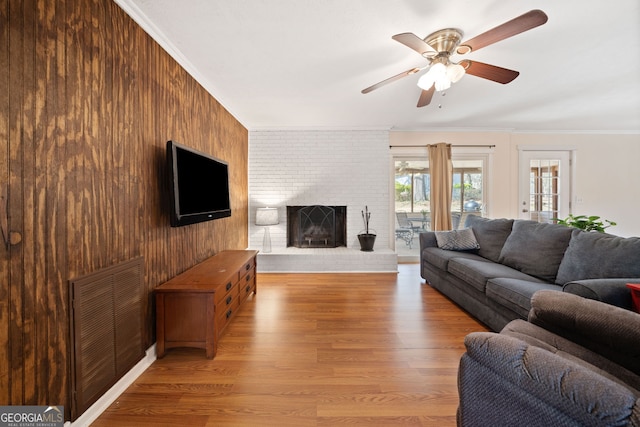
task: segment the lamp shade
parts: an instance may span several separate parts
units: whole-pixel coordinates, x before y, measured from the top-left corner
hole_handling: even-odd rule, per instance
[[[456,83],[458,81],[463,77],[465,73],[465,69],[462,65],[458,64],[449,64],[447,67],[446,75],[452,83]]]
[[[417,83],[417,84],[421,89],[425,90],[429,90],[434,83],[433,76],[431,75],[427,72],[420,77]]]
[[[266,226],[279,224],[278,212],[278,208],[270,208],[266,207],[264,208],[258,208],[256,211],[256,220],[255,224],[261,226]]]

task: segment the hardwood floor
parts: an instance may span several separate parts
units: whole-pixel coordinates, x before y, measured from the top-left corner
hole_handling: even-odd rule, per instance
[[[464,351],[463,339],[469,332],[488,330],[420,279],[417,264],[400,264],[398,274],[258,274],[258,293],[249,300],[228,328],[219,343],[218,354],[214,360],[207,360],[202,349],[171,349],[163,359],[155,361],[92,426],[326,426],[351,425],[454,426],[458,401],[456,380],[459,359]]]

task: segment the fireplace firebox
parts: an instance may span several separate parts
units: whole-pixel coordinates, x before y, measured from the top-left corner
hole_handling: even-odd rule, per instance
[[[342,246],[346,246],[346,206],[335,206],[311,205],[309,206],[287,206],[287,246],[303,248],[333,248]]]

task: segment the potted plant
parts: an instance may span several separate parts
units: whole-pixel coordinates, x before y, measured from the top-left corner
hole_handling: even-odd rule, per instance
[[[604,233],[604,229],[617,225],[614,221],[604,220],[607,224],[606,226],[599,216],[591,216],[579,215],[575,216],[571,214],[567,218],[563,219],[556,219],[558,224],[566,226],[580,229],[586,231],[595,231]]]
[[[361,246],[361,251],[373,251],[374,241],[375,243],[376,233],[370,233],[369,227],[369,223],[371,214],[368,210],[368,206],[365,206],[365,210],[361,211],[362,216],[365,228],[363,233],[358,234],[358,238]]]

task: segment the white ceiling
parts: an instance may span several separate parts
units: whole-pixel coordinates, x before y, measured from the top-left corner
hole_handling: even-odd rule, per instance
[[[279,128],[388,128],[393,129],[557,131],[640,133],[640,0],[536,0],[232,0],[115,0],[249,130]],[[462,29],[466,40],[533,9],[541,9],[550,17],[544,25],[464,56],[471,59],[520,71],[520,76],[507,86],[467,74],[442,95],[436,93],[429,107],[415,108],[421,90],[415,85],[420,75],[411,75],[363,96],[362,89],[401,72],[428,63],[418,53],[391,39],[392,35],[410,31],[421,37],[448,26]]]

